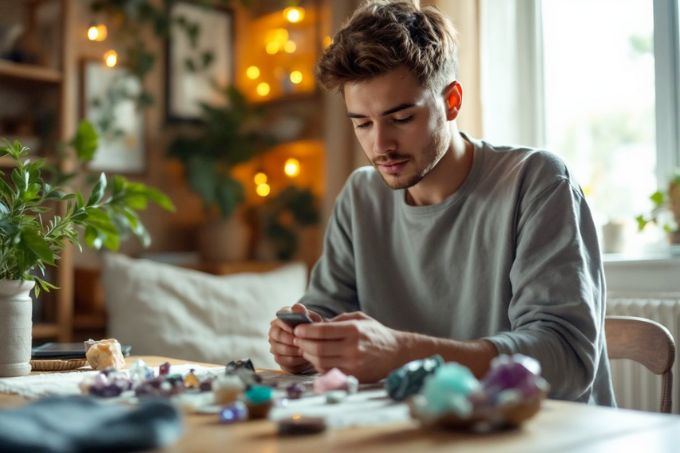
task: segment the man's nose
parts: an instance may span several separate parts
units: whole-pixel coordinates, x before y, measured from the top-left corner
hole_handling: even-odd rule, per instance
[[[377,154],[384,154],[396,151],[397,147],[396,139],[390,131],[389,127],[383,126],[376,126],[374,129],[375,133],[374,140],[374,152]]]

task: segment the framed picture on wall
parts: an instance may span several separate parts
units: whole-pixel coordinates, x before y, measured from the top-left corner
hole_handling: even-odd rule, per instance
[[[166,120],[171,121],[197,121],[201,112],[200,103],[216,104],[225,103],[219,90],[233,83],[233,15],[229,9],[179,1],[171,4],[170,8],[171,26],[166,51]]]
[[[135,77],[124,67],[109,68],[101,60],[85,59],[81,61],[81,116],[93,123],[100,134],[97,151],[93,160],[88,163],[88,169],[95,171],[104,171],[118,173],[143,173],[146,168],[145,131],[143,111],[137,108],[134,98],[142,91],[139,79]]]

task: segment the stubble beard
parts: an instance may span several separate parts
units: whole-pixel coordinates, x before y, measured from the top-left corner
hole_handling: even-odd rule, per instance
[[[398,190],[411,188],[420,182],[434,169],[446,152],[449,146],[443,147],[444,137],[437,133],[426,148],[426,165],[421,168],[417,168],[418,162],[412,156],[398,153],[389,153],[372,160],[371,163],[381,177],[386,186],[393,190]],[[381,172],[379,168],[379,164],[386,161],[399,161],[409,159],[404,170],[408,170],[409,166],[416,166],[414,174],[408,175],[386,175]]]

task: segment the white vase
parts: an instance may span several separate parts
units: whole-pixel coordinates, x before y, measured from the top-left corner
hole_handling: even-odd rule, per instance
[[[31,370],[30,360],[31,356],[32,330],[32,301],[30,297],[30,292],[34,285],[34,281],[8,280],[0,280],[0,377],[10,377],[28,375]]]

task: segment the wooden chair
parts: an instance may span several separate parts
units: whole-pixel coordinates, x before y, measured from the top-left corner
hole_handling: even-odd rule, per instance
[[[606,316],[605,321],[605,331],[609,359],[630,359],[643,365],[654,374],[662,376],[662,384],[660,412],[670,413],[672,409],[672,367],[675,357],[675,342],[671,334],[666,327],[654,321],[645,318],[625,316]]]

